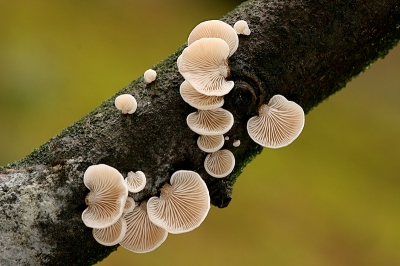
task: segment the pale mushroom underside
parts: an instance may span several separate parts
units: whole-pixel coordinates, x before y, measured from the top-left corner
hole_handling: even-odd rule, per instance
[[[125,180],[126,183],[129,191],[135,193],[140,192],[145,187],[146,183],[146,179],[145,174],[141,171],[137,171],[136,173],[134,172],[129,172],[127,177]]]
[[[187,123],[190,129],[200,135],[221,135],[226,133],[232,128],[234,121],[233,115],[228,111],[221,108],[210,110],[200,110],[196,112],[189,114],[187,118]]]
[[[112,246],[117,244],[122,240],[125,235],[127,227],[126,220],[122,217],[120,217],[117,221],[117,222],[108,227],[99,229],[95,228],[92,231],[93,236],[97,242],[103,245],[108,246]]]
[[[114,103],[115,103],[116,108],[122,112],[124,114],[132,114],[136,111],[137,107],[137,102],[135,98],[132,95],[128,94],[124,94],[117,96]]]
[[[232,152],[228,150],[219,150],[206,156],[204,163],[204,166],[207,173],[212,176],[217,178],[221,178],[225,177],[230,174],[233,170],[235,165],[235,160],[234,156]]]
[[[133,198],[131,197],[127,197],[127,198],[124,208],[123,213],[127,213],[132,211],[136,205],[136,204]]]
[[[159,226],[164,228],[170,233],[178,234],[190,231],[198,227],[203,221],[207,215],[210,207],[210,201],[208,189],[205,183],[197,173],[190,171],[180,170],[173,174],[170,181],[171,185],[167,184],[162,188],[160,197],[153,197],[148,200],[148,212],[150,220]]]
[[[185,81],[181,84],[180,89],[180,94],[184,101],[193,107],[198,109],[201,110],[206,110],[215,109],[220,107],[224,104],[224,100],[223,96],[208,96],[201,93],[194,89],[194,87],[187,81]]]
[[[198,147],[202,150],[209,153],[214,152],[222,148],[224,144],[224,137],[221,133],[221,135],[210,136],[204,135],[199,136],[197,143]]]
[[[250,35],[251,32],[246,21],[242,20],[238,20],[234,25],[234,30],[238,33],[236,34]]]

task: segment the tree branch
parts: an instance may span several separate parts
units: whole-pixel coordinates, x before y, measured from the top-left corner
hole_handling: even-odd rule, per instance
[[[345,86],[350,79],[357,75],[377,59],[383,57],[400,40],[400,0],[340,1],[249,1],[241,5],[222,19],[231,25],[239,19],[247,20],[252,31],[251,36],[241,36],[238,50],[230,59],[231,79],[235,81],[235,87],[225,98],[224,108],[234,114],[235,124],[227,134],[231,139],[225,143],[225,148],[231,149],[236,159],[236,165],[232,174],[222,179],[211,178],[205,171],[203,165],[206,154],[197,148],[196,141],[197,135],[186,126],[186,116],[195,110],[184,102],[179,95],[179,87],[183,80],[176,67],[176,59],[185,46],[180,47],[175,53],[154,67],[158,74],[157,81],[147,85],[141,77],[116,94],[130,93],[138,100],[138,111],[132,115],[123,115],[113,106],[115,96],[104,102],[97,108],[50,140],[23,159],[0,169],[0,220],[1,226],[0,265],[63,265],[65,260],[70,265],[90,265],[105,257],[117,247],[103,247],[93,239],[90,228],[86,228],[81,220],[81,213],[85,209],[84,198],[88,191],[83,184],[83,173],[90,165],[104,163],[113,166],[125,175],[130,171],[142,170],[148,179],[148,183],[142,192],[132,195],[137,202],[159,194],[159,190],[175,171],[184,169],[197,171],[204,179],[210,191],[212,204],[221,208],[228,206],[235,181],[247,163],[263,149],[251,140],[246,131],[247,119],[257,114],[258,107],[276,94],[281,94],[302,106],[306,113],[325,99]],[[232,141],[241,139],[241,146],[232,149]]]

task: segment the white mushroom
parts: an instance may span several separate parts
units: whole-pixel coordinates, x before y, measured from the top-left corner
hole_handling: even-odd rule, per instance
[[[178,69],[182,58],[182,54],[178,56],[177,60],[176,64],[177,62]]]
[[[272,148],[278,148],[286,146],[293,142],[300,134],[304,126],[305,117],[303,109],[297,104],[295,102],[289,101],[282,95],[275,95],[269,101],[268,105],[265,104],[260,107],[259,112],[259,116],[255,116],[249,119],[247,126],[247,130],[250,136],[254,141],[262,146]]]
[[[242,20],[238,20],[234,25],[234,27],[233,27],[237,34],[250,35],[251,32],[246,21]]]
[[[203,38],[219,38],[225,41],[229,46],[230,51],[229,54],[229,58],[237,49],[239,44],[239,40],[237,34],[233,28],[228,24],[224,22],[217,20],[208,20],[210,21],[205,21],[199,24],[193,29],[188,38],[188,44],[189,46],[196,41]]]
[[[204,38],[196,41],[188,47],[184,49],[181,60],[178,65],[179,71],[184,78],[200,93],[210,96],[222,96],[228,94],[234,85],[234,81],[227,81],[226,79],[229,75],[230,72],[227,60],[229,53],[229,48],[225,41],[218,38]]]
[[[103,164],[89,166],[84,175],[84,184],[90,191],[86,197],[85,202],[88,207],[82,212],[82,219],[86,226],[93,228],[105,228],[115,223],[121,217],[128,194],[128,189],[121,174],[114,168],[104,164]]]
[[[157,75],[156,71],[152,69],[149,69],[145,71],[144,75],[144,79],[146,83],[150,83],[154,81],[156,79]]]
[[[93,236],[97,242],[103,245],[108,246],[112,246],[118,244],[124,237],[127,229],[127,225],[125,219],[121,216],[117,221],[117,222],[105,228],[93,228],[92,232]]]
[[[114,103],[115,103],[116,108],[122,112],[124,114],[132,114],[136,111],[137,107],[137,102],[135,98],[132,95],[128,94],[124,94],[117,96]]]
[[[205,169],[209,175],[218,178],[226,177],[228,175],[233,171],[235,164],[235,159],[233,153],[228,150],[220,150],[213,153],[211,153],[205,158],[204,165]]]
[[[220,135],[224,134],[230,130],[233,125],[234,119],[232,114],[228,111],[222,108],[218,108],[213,110],[199,110],[188,115],[187,119],[187,123],[190,129],[200,135]]]
[[[222,148],[224,144],[224,139],[223,135],[218,135],[212,136],[202,135],[198,137],[197,143],[198,147],[202,150],[209,153],[214,152]]]
[[[127,213],[132,211],[136,205],[136,204],[133,198],[131,197],[127,197],[127,198],[124,208],[123,213]]]
[[[146,179],[145,174],[141,171],[137,171],[136,173],[131,171],[132,172],[129,172],[127,177],[125,180],[126,183],[129,191],[135,193],[140,192],[145,187],[146,183]]]
[[[235,147],[239,147],[241,142],[239,141],[241,140],[236,140],[231,144]]]
[[[181,85],[180,88],[180,92],[181,96],[185,102],[194,107],[200,110],[206,110],[215,109],[220,107],[224,104],[224,100],[223,96],[208,96],[200,93],[196,90],[193,87],[188,81],[184,81]]]
[[[147,202],[141,202],[140,206],[136,206],[131,212],[127,213],[124,217],[127,223],[127,228],[125,236],[119,244],[125,248],[133,252],[138,253],[144,253],[149,252],[154,250],[158,247],[167,239],[168,233],[165,229],[156,225],[150,221],[147,211]]]
[[[164,228],[170,233],[178,234],[190,231],[198,227],[203,221],[207,215],[210,207],[210,199],[208,189],[205,183],[199,175],[192,171],[181,170],[174,173],[171,177],[170,184],[165,184],[161,190],[160,197],[151,197],[148,201],[147,207],[150,220],[157,225]]]

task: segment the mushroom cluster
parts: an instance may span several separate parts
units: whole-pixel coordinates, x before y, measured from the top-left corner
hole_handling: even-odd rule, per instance
[[[232,127],[234,122],[233,116],[229,111],[222,108],[224,101],[223,96],[227,94],[234,88],[234,81],[227,80],[230,76],[230,71],[228,60],[238,48],[239,42],[238,34],[244,34],[249,35],[250,31],[245,21],[238,22],[240,32],[224,22],[217,20],[210,20],[201,23],[193,29],[188,38],[188,46],[177,59],[178,70],[185,79],[180,88],[180,94],[184,101],[199,111],[187,115],[187,124],[191,130],[200,135],[197,142],[200,149],[210,154],[205,159],[204,166],[208,174],[217,178],[225,177],[231,173],[235,164],[233,153],[228,150],[218,151],[224,146],[224,138],[223,134],[227,133]]]

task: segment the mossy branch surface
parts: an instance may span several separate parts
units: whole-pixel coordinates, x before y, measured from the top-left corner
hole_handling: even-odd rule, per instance
[[[204,170],[203,163],[206,154],[196,146],[197,135],[186,126],[186,116],[195,110],[184,102],[179,95],[179,87],[183,80],[176,67],[176,59],[186,45],[181,47],[173,54],[152,68],[158,72],[157,81],[147,85],[141,76],[80,120],[64,130],[25,158],[0,169],[0,265],[92,265],[117,248],[99,245],[92,236],[91,229],[86,227],[81,220],[81,213],[85,208],[84,199],[88,191],[83,183],[83,172],[91,165],[102,163],[115,167],[124,175],[131,171],[143,171],[147,178],[147,185],[142,192],[132,195],[137,202],[159,194],[160,189],[176,170],[192,170],[198,172],[207,183],[213,205],[220,207],[228,206],[235,181],[248,162],[263,149],[251,140],[246,131],[247,120],[258,113],[258,108],[276,94],[280,94],[302,106],[306,113],[337,91],[376,60],[384,57],[400,38],[400,1],[389,0],[287,1],[272,1],[247,1],[221,19],[232,26],[238,19],[246,20],[252,32],[250,36],[240,36],[239,48],[229,61],[231,72],[230,80],[235,80],[235,87],[225,98],[224,108],[233,113],[235,121],[234,126],[227,134],[230,138],[225,144],[224,148],[231,150],[236,158],[236,165],[232,174],[222,179],[211,178]],[[138,109],[134,115],[123,115],[114,106],[115,96],[129,92],[138,100]],[[242,144],[236,149],[231,145],[238,138]]]

